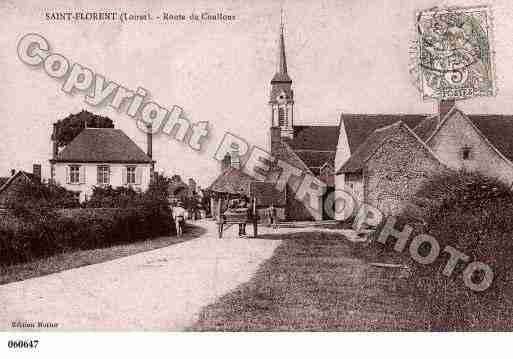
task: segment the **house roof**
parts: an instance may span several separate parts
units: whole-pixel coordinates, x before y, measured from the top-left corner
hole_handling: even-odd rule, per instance
[[[251,183],[258,181],[240,170],[230,167],[215,179],[208,189],[215,192],[224,193],[250,195],[250,189]],[[288,144],[282,141],[280,141],[273,145],[273,150],[272,154],[275,158],[283,161],[294,167],[299,169],[305,173],[313,174],[309,168],[291,148]],[[276,167],[271,169],[271,172],[277,169]]]
[[[4,183],[10,178],[8,177],[0,177],[0,189]]]
[[[10,185],[14,180],[16,178],[20,176],[25,176],[28,180],[33,182],[36,183],[40,183],[40,182],[34,174],[23,171],[17,171],[15,174],[9,177],[0,177],[0,193],[1,193],[10,186]]]
[[[474,124],[499,152],[511,161],[513,161],[513,115],[467,115]]]
[[[429,115],[423,114],[342,114],[340,121],[344,123],[351,153],[353,153],[366,141],[367,137],[373,133],[377,129],[394,124],[400,121],[405,124],[411,129],[415,127]]]
[[[365,163],[372,155],[384,142],[388,138],[400,129],[402,122],[398,121],[396,123],[374,130],[343,165],[337,172],[337,174],[358,172],[362,170]]]
[[[281,160],[299,169],[308,174],[313,174],[310,168],[301,158],[298,153],[295,152],[288,143],[282,140],[277,143],[273,145],[272,151],[272,155],[277,159]]]
[[[53,160],[57,162],[97,162],[120,163],[151,163],[152,159],[122,131],[118,129],[106,128],[86,128],[69,143]]]
[[[240,170],[232,167],[229,167],[219,176],[213,182],[208,189],[213,192],[233,194],[238,195],[240,194],[249,196],[250,188],[250,183],[254,181],[254,179]]]
[[[513,115],[473,115],[464,114],[477,128],[483,135],[500,153],[511,161],[513,161]],[[439,117],[436,115],[427,118],[415,127],[414,131],[423,141],[427,141],[436,131],[439,127],[440,122]],[[442,122],[450,116],[453,111],[449,111],[444,119],[442,119]],[[454,109],[461,112],[461,111],[456,108]]]

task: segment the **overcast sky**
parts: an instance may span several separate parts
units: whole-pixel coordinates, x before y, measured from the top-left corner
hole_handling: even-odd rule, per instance
[[[25,33],[40,33],[48,39],[52,50],[101,74],[107,78],[134,90],[139,86],[149,90],[152,99],[165,107],[181,106],[193,121],[209,121],[212,131],[204,153],[198,153],[163,135],[155,137],[153,148],[158,170],[170,175],[177,173],[185,178],[194,177],[205,187],[217,176],[220,167],[211,157],[225,131],[235,133],[258,145],[264,145],[270,124],[268,103],[269,83],[276,69],[277,45],[280,17],[280,3],[275,1],[113,1],[110,9],[132,13],[183,13],[220,12],[236,16],[236,20],[229,22],[186,22],[116,23],[46,21],[45,11],[107,10],[103,1],[46,1],[43,9],[38,1],[1,0],[2,20],[0,27],[0,95],[0,122],[2,126],[2,140],[0,144],[0,176],[7,175],[10,168],[30,170],[34,161],[43,164],[43,175],[49,176],[50,141],[51,123],[84,109],[112,117],[116,127],[122,129],[145,149],[145,135],[140,132],[131,118],[108,107],[91,107],[84,102],[84,94],[66,95],[61,90],[62,82],[49,77],[42,68],[30,68],[18,59],[15,46]],[[285,14],[287,61],[295,92],[295,124],[337,124],[340,113],[432,113],[435,107],[433,102],[422,102],[409,74],[409,46],[414,37],[414,11],[434,6],[484,4],[477,1],[398,1],[347,1],[282,1]],[[505,0],[488,2],[492,4],[498,97],[463,101],[458,106],[469,113],[513,113],[513,2]]]

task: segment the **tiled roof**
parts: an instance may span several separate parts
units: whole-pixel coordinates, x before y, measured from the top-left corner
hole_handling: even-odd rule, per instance
[[[513,161],[513,115],[469,115],[465,114],[494,147],[503,155],[510,160]],[[414,128],[414,132],[424,141],[427,141],[436,130],[439,123],[439,117],[435,115],[427,118]]]
[[[411,130],[415,127],[429,115],[421,114],[342,114],[341,119],[344,123],[351,153],[354,153],[374,130],[393,124],[399,121],[404,122]]]
[[[16,177],[24,175],[29,180],[35,183],[40,183],[40,181],[34,174],[23,171],[17,171],[15,174],[10,177],[0,177],[0,193],[7,189],[14,180]]]
[[[54,160],[58,162],[97,162],[120,163],[151,163],[152,159],[139,147],[122,131],[118,129],[106,128],[86,128],[69,144],[60,152]]]
[[[292,166],[296,167],[306,173],[313,174],[309,167],[305,164],[298,154],[294,152],[294,151],[287,143],[282,140],[282,141],[273,145],[272,154],[274,157],[287,163]]]
[[[286,139],[286,141],[293,150],[306,150],[329,151],[336,151],[339,133],[338,126],[294,126],[294,130],[293,139]]]
[[[254,181],[254,179],[240,170],[232,167],[227,169],[219,176],[216,179],[210,186],[208,189],[214,192],[223,193],[236,194],[241,194],[249,196],[250,192],[250,183]]]
[[[297,151],[294,151],[299,158],[311,169],[314,168],[318,168],[324,164],[329,161],[334,161],[335,153],[337,152],[333,151],[334,152],[316,151],[301,150]]]
[[[433,115],[435,116],[428,117],[422,121],[415,127],[414,126],[413,130],[423,141],[425,141],[429,138],[436,128],[439,122],[439,116],[437,115]]]
[[[510,160],[513,161],[513,115],[467,115],[471,120],[482,133],[495,147],[503,155]]]
[[[300,159],[301,159],[303,163],[315,173],[317,169],[329,160],[333,160],[335,155],[338,141],[339,130],[339,126],[294,126],[294,139],[283,139]]]
[[[6,183],[9,178],[10,177],[0,177],[0,187],[5,183]]]
[[[393,124],[376,130],[369,135],[365,141],[358,148],[337,172],[336,174],[357,172],[363,169],[365,163],[374,152],[381,146],[384,141],[400,129],[402,122],[397,122]]]

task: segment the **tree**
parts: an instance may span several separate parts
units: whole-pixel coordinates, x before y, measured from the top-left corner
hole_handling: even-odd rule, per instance
[[[76,114],[71,114],[65,118],[56,122],[56,132],[53,139],[57,141],[57,145],[61,147],[65,146],[71,142],[86,126],[96,128],[114,128],[113,122],[110,118],[98,115],[85,110],[83,110]]]

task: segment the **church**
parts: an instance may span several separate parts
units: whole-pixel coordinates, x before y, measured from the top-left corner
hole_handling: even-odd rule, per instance
[[[270,82],[269,106],[270,110],[269,130],[270,146],[267,150],[276,158],[289,163],[305,173],[314,175],[326,185],[325,199],[334,190],[350,191],[359,204],[366,203],[379,209],[386,215],[394,215],[407,208],[418,189],[437,174],[445,171],[462,170],[481,173],[486,176],[496,178],[510,186],[513,184],[513,115],[468,115],[456,107],[454,100],[439,100],[435,114],[357,114],[341,113],[337,126],[295,126],[294,121],[294,98],[293,81],[288,72],[283,24],[279,34],[277,70]],[[250,194],[253,179],[240,171],[240,159],[235,148],[223,161],[220,175],[209,187],[213,192],[226,195]],[[260,188],[259,192],[267,192],[261,205],[272,204],[279,208],[279,215],[282,220],[316,220],[331,219],[329,213],[314,213],[294,197],[293,184],[289,184],[283,194]]]

